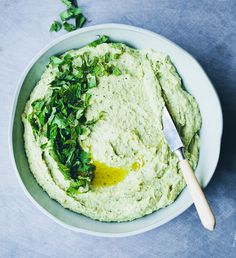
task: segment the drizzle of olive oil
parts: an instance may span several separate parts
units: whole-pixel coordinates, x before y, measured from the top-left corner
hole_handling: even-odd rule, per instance
[[[137,172],[138,171],[140,170],[143,165],[143,161],[140,159],[139,159],[133,163],[131,167],[132,170]]]
[[[132,165],[132,170],[137,171],[139,170],[141,166],[140,163],[136,162],[135,161]]]
[[[92,185],[98,187],[111,186],[119,183],[120,182],[124,180],[127,175],[128,172],[124,169],[120,167],[110,167],[105,164],[96,161],[92,163],[96,166],[93,182],[92,180]]]

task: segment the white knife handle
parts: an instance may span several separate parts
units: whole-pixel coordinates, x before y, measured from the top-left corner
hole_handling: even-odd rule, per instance
[[[182,159],[184,160],[180,160],[179,164],[183,174],[185,180],[191,195],[197,211],[201,221],[204,227],[209,230],[214,230],[215,224],[215,218],[213,214],[206,198],[201,188],[193,171],[191,167],[186,159]]]

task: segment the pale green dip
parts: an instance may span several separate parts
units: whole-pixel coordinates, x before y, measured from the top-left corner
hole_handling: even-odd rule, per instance
[[[55,162],[47,152],[43,161],[40,147],[35,141],[31,127],[26,117],[32,110],[31,103],[36,99],[45,97],[49,84],[55,77],[56,70],[49,65],[41,79],[33,91],[25,109],[23,119],[25,130],[24,135],[25,147],[31,170],[37,181],[49,195],[52,198],[58,201],[64,207],[98,220],[105,221],[126,221],[138,218],[171,204],[185,187],[185,182],[179,169],[177,158],[171,152],[163,136],[161,119],[162,109],[165,102],[175,122],[185,146],[185,153],[193,168],[197,166],[199,138],[198,134],[201,124],[201,118],[197,103],[193,97],[183,89],[181,79],[177,73],[175,68],[167,55],[150,49],[136,50],[120,44],[116,45],[107,43],[94,47],[85,47],[81,49],[69,51],[71,55],[76,56],[74,62],[80,63],[79,55],[87,51],[90,57],[101,56],[108,52],[112,55],[123,52],[117,60],[113,58],[110,62],[121,70],[122,74],[118,76],[112,75],[100,77],[98,87],[91,89],[91,105],[87,112],[87,119],[96,118],[102,110],[106,112],[105,118],[99,121],[86,136],[80,139],[83,148],[92,154],[93,160],[98,161],[110,167],[119,167],[127,170],[127,176],[120,182],[114,185],[101,187],[93,186],[91,191],[71,197],[67,195],[66,190],[69,186],[69,181],[64,179]]]

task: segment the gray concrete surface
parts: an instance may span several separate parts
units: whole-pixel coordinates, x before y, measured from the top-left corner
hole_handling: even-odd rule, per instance
[[[80,0],[79,4],[90,21],[85,26],[111,22],[128,24],[142,27],[164,35],[191,53],[202,65],[213,82],[220,97],[224,114],[224,133],[220,160],[214,176],[205,191],[210,201],[217,218],[217,229],[211,233],[206,231],[201,227],[194,207],[190,208],[180,216],[165,225],[143,234],[127,238],[115,239],[108,239],[76,233],[63,228],[41,213],[25,196],[17,180],[9,157],[8,144],[8,126],[12,102],[18,79],[26,66],[34,55],[47,43],[66,32],[49,34],[48,30],[51,22],[56,18],[63,7],[59,0],[0,0],[0,138],[1,147],[0,152],[0,257],[64,257],[101,258],[153,257],[236,257],[236,136],[236,17],[236,1],[232,0],[186,1],[182,0],[135,0]]]

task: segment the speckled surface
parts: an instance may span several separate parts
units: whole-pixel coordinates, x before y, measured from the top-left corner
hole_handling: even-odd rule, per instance
[[[59,0],[17,0],[13,1],[5,0],[0,0],[0,85],[1,89],[0,100],[0,122],[1,126],[0,135],[1,144],[0,159],[0,257],[81,257],[85,258],[134,257],[236,257],[236,136],[236,17],[236,1],[232,0],[185,1],[181,0],[149,0],[145,1],[137,0],[80,0],[79,2],[89,20],[86,26],[111,22],[128,24],[142,27],[153,31],[165,36],[191,53],[202,65],[211,79],[219,95],[222,104],[224,115],[224,130],[222,148],[220,160],[214,176],[205,191],[216,215],[217,223],[216,230],[211,233],[204,230],[199,223],[195,208],[191,207],[181,215],[165,225],[143,234],[126,238],[110,239],[90,236],[73,232],[63,228],[41,213],[25,196],[15,176],[9,155],[8,146],[8,126],[12,102],[18,79],[26,66],[35,54],[49,42],[65,32],[50,34],[48,31],[50,24],[64,7]]]

